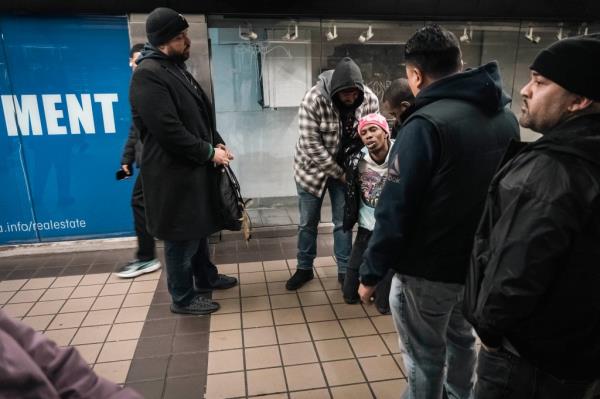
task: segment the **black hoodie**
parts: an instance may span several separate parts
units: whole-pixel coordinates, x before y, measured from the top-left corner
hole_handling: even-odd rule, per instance
[[[393,268],[399,273],[441,282],[464,284],[474,233],[482,211],[488,185],[508,143],[519,136],[519,128],[515,117],[506,106],[511,99],[503,93],[497,63],[490,63],[481,67],[452,75],[437,81],[422,90],[416,97],[412,113],[405,121],[391,150],[388,178],[375,211],[376,223],[361,269],[362,283],[373,285],[386,274],[387,268]]]

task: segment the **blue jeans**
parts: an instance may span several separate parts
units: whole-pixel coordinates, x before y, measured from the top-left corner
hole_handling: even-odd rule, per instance
[[[404,395],[404,399],[429,399],[454,398],[466,399],[471,398],[475,379],[476,352],[474,331],[462,314],[461,305],[464,289],[463,285],[429,281],[425,279],[396,274],[393,279],[390,295],[390,306],[395,324],[400,337],[403,358],[406,369],[409,386]]]
[[[318,225],[320,220],[321,210],[324,195],[319,197],[307,192],[296,183],[299,200],[299,206],[300,220],[298,228],[298,250],[297,257],[298,269],[312,269],[313,265],[313,261],[316,256]],[[343,221],[345,198],[345,185],[338,180],[329,178],[327,182],[326,189],[329,193],[332,207],[332,216],[334,227],[333,231],[334,245],[334,252],[338,267],[338,273],[345,273],[352,247],[352,232],[343,232]]]
[[[216,267],[210,260],[208,241],[207,237],[199,240],[173,241],[165,240],[164,243],[168,289],[174,304],[184,307],[188,305],[196,295],[194,288],[194,279],[199,286],[204,287],[208,286],[218,278],[218,272]]]
[[[592,398],[592,381],[567,381],[558,379],[538,369],[526,361],[503,348],[496,352],[489,352],[483,348],[479,352],[477,371],[478,378],[475,388],[475,399],[559,399],[564,398],[575,399]],[[589,392],[587,397],[585,391]]]

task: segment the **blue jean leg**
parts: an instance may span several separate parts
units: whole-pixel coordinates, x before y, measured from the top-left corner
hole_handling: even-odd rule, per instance
[[[334,243],[334,255],[335,255],[338,267],[338,273],[345,273],[350,258],[352,247],[352,231],[344,232],[343,227],[343,222],[345,201],[346,187],[343,183],[338,180],[333,179],[329,179],[327,185],[332,206],[332,221],[334,225],[333,233]]]
[[[298,227],[297,258],[298,269],[312,269],[314,260],[316,254],[318,227],[320,216],[322,201],[322,197],[318,197],[306,191],[296,184],[298,195],[298,199],[300,219]]]
[[[459,306],[462,298],[463,286],[456,284],[448,284],[395,274],[390,294],[390,306],[395,324],[400,337],[403,358],[406,369],[409,386],[404,396],[408,399],[441,399],[444,394],[452,398],[468,399],[472,397],[471,389],[474,377],[475,353],[473,332],[471,328],[463,328]],[[450,367],[455,368],[447,376],[447,355],[451,360]],[[469,346],[472,339],[472,351]]]
[[[193,281],[193,270],[192,259],[197,252],[200,244],[200,240],[174,241],[164,240],[164,248],[166,265],[168,289],[174,304],[183,307],[188,305],[195,296]]]

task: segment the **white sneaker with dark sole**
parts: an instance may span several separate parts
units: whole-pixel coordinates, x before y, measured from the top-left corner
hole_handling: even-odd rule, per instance
[[[154,259],[149,261],[141,261],[137,260],[130,262],[124,266],[116,273],[118,277],[125,278],[132,278],[144,274],[153,272],[161,268],[161,264],[158,259]]]

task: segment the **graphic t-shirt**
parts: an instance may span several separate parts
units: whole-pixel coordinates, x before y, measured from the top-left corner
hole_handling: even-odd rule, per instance
[[[359,181],[361,194],[359,212],[359,226],[372,231],[375,225],[375,220],[374,211],[384,185],[388,171],[388,167],[389,151],[383,164],[377,164],[370,156],[366,147],[361,150],[365,153],[358,166],[359,172]],[[394,142],[392,141],[390,148]]]

